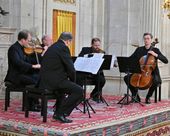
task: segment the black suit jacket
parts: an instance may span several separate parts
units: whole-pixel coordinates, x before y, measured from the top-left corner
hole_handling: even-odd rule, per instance
[[[131,58],[136,61],[139,61],[141,57],[144,57],[142,56],[147,55],[147,53],[149,50],[148,48],[148,50],[144,47],[146,46],[141,46],[143,47],[138,47],[135,51],[130,57]],[[152,50],[159,55],[158,56],[157,58],[155,57],[156,60],[158,60],[158,59],[164,63],[166,63],[164,64],[168,63],[168,59],[162,54],[158,48],[153,48]],[[158,67],[158,65],[156,65],[156,67],[154,71],[153,70],[152,74],[154,78],[155,81],[156,79],[156,82],[161,83],[162,81],[161,80],[160,73]]]
[[[90,54],[94,52],[93,51],[92,47],[83,47],[79,55],[81,57],[82,57],[86,54]]]
[[[42,60],[40,74],[40,81],[39,88],[44,89],[54,90],[58,88],[58,86],[62,81],[67,80],[75,81],[75,70],[72,59],[70,53],[69,49],[64,43],[62,40],[58,40],[58,41],[48,48],[48,49],[44,55]]]
[[[30,73],[32,70],[32,63],[31,65],[29,59],[24,53],[23,48],[18,41],[15,43],[9,48],[8,53],[8,69],[7,74],[5,78],[5,81],[9,81],[15,84],[20,84],[21,81],[20,76],[26,74]]]

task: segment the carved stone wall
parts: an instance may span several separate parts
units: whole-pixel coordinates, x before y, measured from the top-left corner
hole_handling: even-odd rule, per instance
[[[0,98],[4,96],[4,86],[3,81],[6,74],[7,72],[8,66],[7,62],[8,64],[7,57],[7,52],[9,47],[12,43],[13,35],[16,30],[17,29],[12,28],[2,27],[0,27],[0,96],[1,96]]]
[[[10,12],[10,14],[3,18],[3,27],[16,28],[16,31],[13,36],[14,38],[11,37],[11,34],[7,35],[2,34],[0,38],[3,43],[4,44],[0,44],[0,68],[2,72],[0,77],[1,81],[4,77],[5,71],[7,67],[6,62],[8,58],[4,56],[7,54],[7,49],[11,43],[16,41],[17,34],[20,30],[25,29],[37,28],[38,33],[40,39],[43,34],[52,34],[53,27],[52,25],[53,9],[71,11],[76,13],[76,44],[75,55],[78,55],[81,49],[86,46],[90,46],[91,38],[94,37],[99,37],[102,42],[102,47],[106,52],[108,54],[114,54],[117,56],[129,56],[136,48],[131,45],[136,44],[143,45],[142,34],[147,31],[152,33],[160,39],[159,49],[170,59],[170,49],[168,48],[170,44],[170,22],[167,17],[163,17],[160,6],[163,0],[87,0],[28,0],[0,0],[0,5],[2,5],[5,10]],[[120,74],[118,68],[114,68],[109,71],[105,71],[105,73],[107,80],[106,84],[104,88],[104,93],[108,93],[116,95],[118,94],[122,95],[126,91],[126,87],[124,83],[123,78],[124,74]],[[169,91],[170,89],[170,64],[166,65],[159,63],[160,67],[161,74],[163,81],[163,91],[164,89],[163,97],[166,98],[170,95]]]

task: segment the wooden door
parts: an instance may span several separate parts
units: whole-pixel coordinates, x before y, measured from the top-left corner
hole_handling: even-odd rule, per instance
[[[62,32],[68,31],[66,32],[71,32],[73,36],[73,41],[71,46],[69,46],[69,47],[72,57],[75,53],[75,38],[76,32],[75,34],[76,30],[76,14],[73,12],[64,11],[58,10],[53,10],[53,40],[54,42],[57,41],[57,40]]]

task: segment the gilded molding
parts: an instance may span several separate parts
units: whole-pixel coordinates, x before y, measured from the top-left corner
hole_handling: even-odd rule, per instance
[[[76,4],[76,0],[54,0],[52,1],[57,2],[65,3],[68,4],[66,3],[71,4]]]

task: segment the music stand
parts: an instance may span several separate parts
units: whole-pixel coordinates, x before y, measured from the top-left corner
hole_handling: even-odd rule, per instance
[[[98,73],[98,76],[100,76],[100,71],[103,70],[110,70],[111,63],[112,57],[112,55],[105,55],[103,56],[104,60],[103,64],[102,64]],[[98,91],[96,94],[96,95],[99,94],[99,96],[100,100],[108,106],[110,105],[106,102],[106,101],[102,95],[102,91]],[[98,82],[98,89],[100,85],[100,79]]]
[[[112,55],[104,55],[103,58],[104,58],[104,62],[102,64],[97,74],[98,78],[98,79],[100,79],[100,74],[102,70],[110,70],[111,61],[112,59]],[[95,93],[94,96],[97,95],[99,95],[100,100],[108,106],[109,106],[109,105],[102,95],[102,91],[99,91]],[[97,83],[98,87],[99,89],[100,84],[100,80],[99,80],[98,81],[98,85]],[[91,99],[90,97],[89,99]]]
[[[118,64],[120,73],[126,73],[128,77],[127,89],[127,93],[123,95],[125,96],[118,102],[118,104],[127,105],[131,102],[129,102],[129,97],[130,97],[136,102],[141,104],[141,103],[131,96],[129,93],[130,77],[130,73],[141,73],[141,70],[139,62],[134,60],[134,59],[127,57],[117,57]]]
[[[91,118],[89,110],[89,107],[93,112],[94,114],[95,112],[95,111],[91,105],[90,106],[89,99],[92,99],[90,98],[86,98],[86,88],[88,76],[90,74],[91,76],[91,73],[85,72],[80,72],[79,70],[79,73],[83,73],[84,75],[83,83],[84,95],[83,101],[84,105],[84,111],[82,112],[86,113],[86,108],[89,116],[89,118]],[[112,55],[105,55],[103,56],[104,60],[97,74],[97,76],[100,76],[100,71],[103,70],[109,70],[110,68],[112,57]],[[99,96],[100,100],[108,106],[109,106],[105,99],[102,97],[102,93],[103,92],[99,91],[95,94],[93,95],[98,95],[99,93]],[[72,57],[73,62],[75,62],[75,61],[77,57]],[[100,85],[100,81],[98,81],[98,89]],[[91,55],[93,55],[92,53],[90,56],[87,57],[92,57]]]

